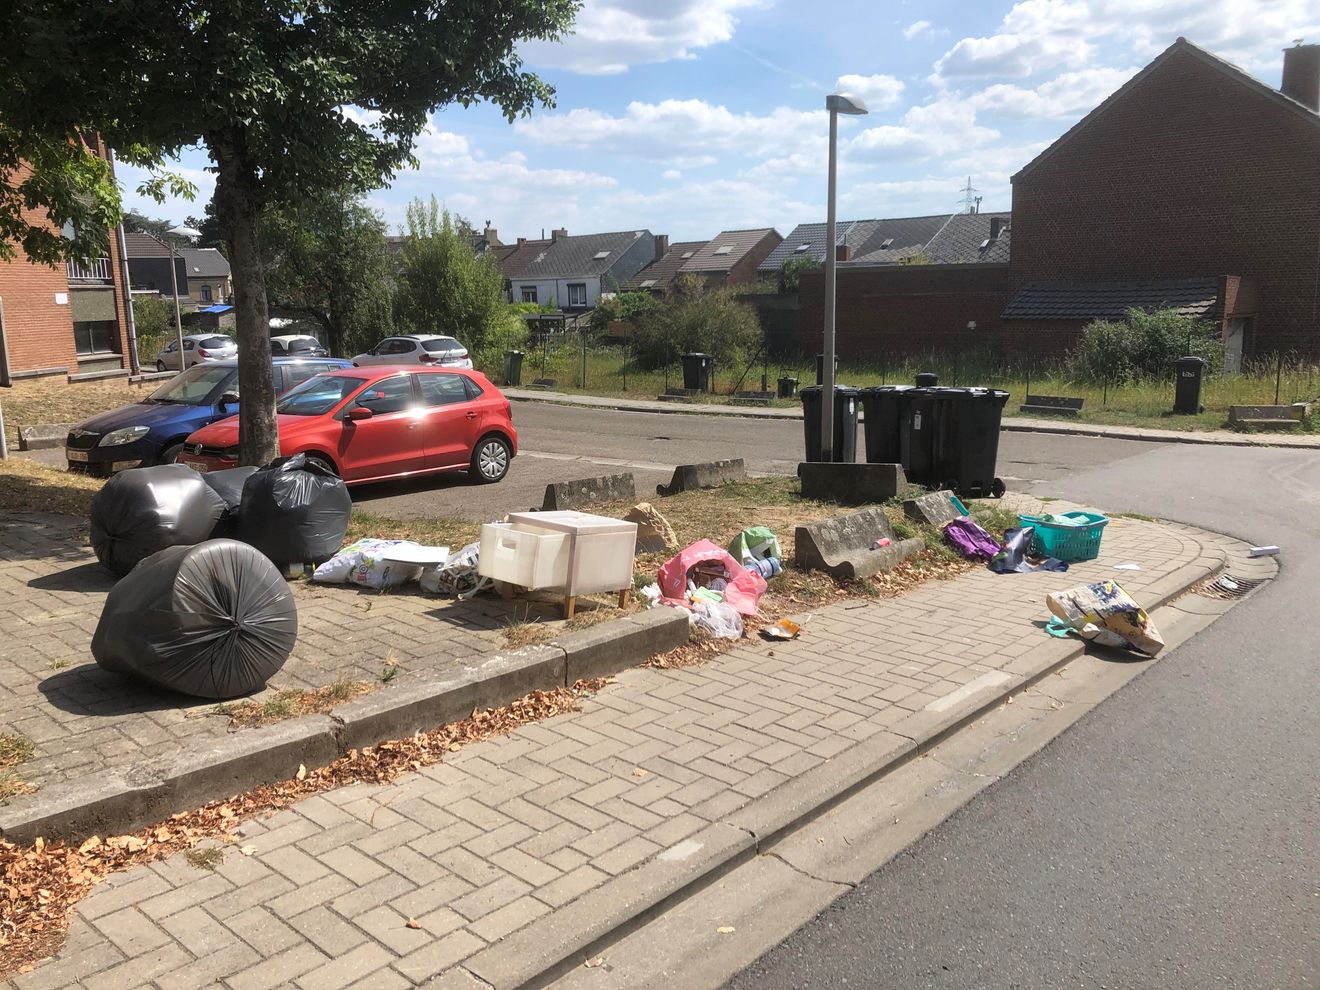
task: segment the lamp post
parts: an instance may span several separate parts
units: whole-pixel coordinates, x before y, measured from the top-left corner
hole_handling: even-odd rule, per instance
[[[176,341],[180,372],[185,371],[183,340],[177,278],[177,264],[176,241],[181,238],[192,243],[201,233],[193,228],[178,226],[169,230],[166,235],[166,242],[170,251],[170,268],[175,319]]]
[[[833,439],[835,384],[835,312],[837,248],[836,243],[836,179],[837,157],[837,114],[864,115],[868,112],[861,99],[840,94],[831,94],[826,97],[826,108],[829,112],[828,194],[825,268],[824,351],[824,365],[822,377],[822,432],[821,459],[827,462],[834,461]]]

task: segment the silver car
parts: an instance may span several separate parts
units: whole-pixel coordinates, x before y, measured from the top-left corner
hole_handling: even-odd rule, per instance
[[[355,366],[422,364],[426,366],[472,369],[473,365],[467,349],[453,337],[434,334],[415,334],[386,338],[370,351],[354,356],[352,360]]]
[[[237,357],[237,345],[234,339],[222,334],[209,333],[191,335],[183,337],[182,366],[177,340],[173,339],[159,353],[156,360],[156,369],[161,372],[169,370],[184,370],[196,364],[233,358]]]

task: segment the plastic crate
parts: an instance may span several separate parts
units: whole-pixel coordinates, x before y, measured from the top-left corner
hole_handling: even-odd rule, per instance
[[[1078,518],[1086,520],[1086,526],[1061,526],[1047,522],[1036,516],[1019,515],[1019,525],[1034,527],[1031,551],[1034,555],[1052,557],[1070,563],[1096,559],[1099,555],[1103,532],[1109,520],[1101,514],[1088,512],[1070,512],[1059,514],[1067,518]]]

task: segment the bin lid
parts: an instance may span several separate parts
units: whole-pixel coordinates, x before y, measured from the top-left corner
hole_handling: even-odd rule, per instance
[[[682,355],[683,359],[690,358],[708,358],[712,356],[703,352],[687,352]]]
[[[594,534],[628,532],[636,533],[637,524],[613,518],[570,510],[510,513],[508,517],[510,524],[519,524],[559,532],[574,534]]]

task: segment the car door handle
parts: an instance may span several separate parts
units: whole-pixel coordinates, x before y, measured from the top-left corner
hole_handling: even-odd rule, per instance
[[[473,420],[477,418],[477,413],[473,412],[474,411],[470,411],[466,413],[466,419]]]

